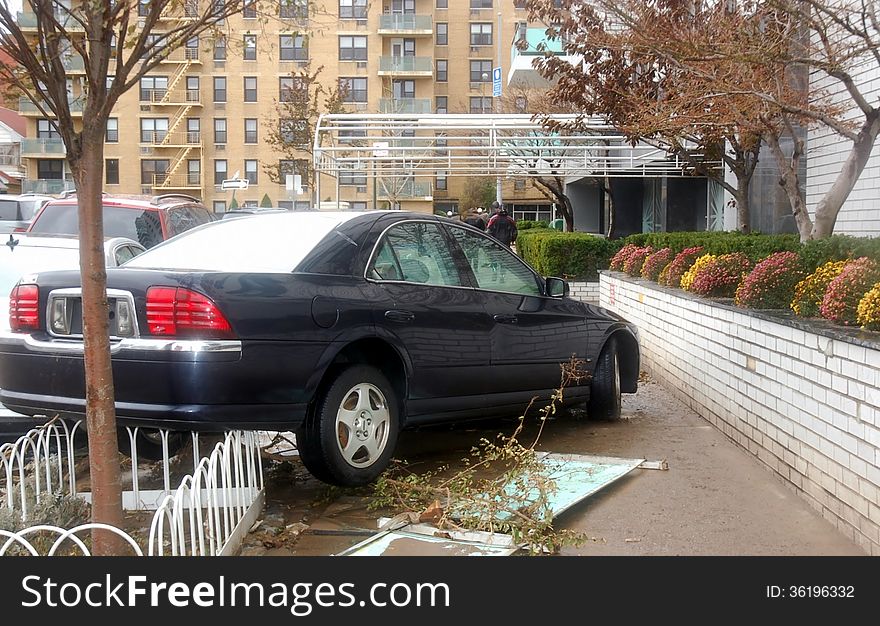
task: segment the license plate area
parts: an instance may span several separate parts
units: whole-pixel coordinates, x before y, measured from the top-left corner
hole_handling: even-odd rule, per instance
[[[53,290],[49,295],[46,316],[47,331],[51,336],[69,339],[83,339],[83,309],[81,288]],[[137,337],[138,333],[133,297],[129,292],[118,290],[108,290],[108,318],[110,339],[117,339]]]

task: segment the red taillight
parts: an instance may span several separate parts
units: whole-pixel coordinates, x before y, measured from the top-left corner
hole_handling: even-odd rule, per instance
[[[153,335],[176,336],[186,336],[204,338],[233,338],[234,334],[228,321],[212,300],[200,293],[180,287],[152,287],[147,290],[146,299],[146,312],[149,331]]]
[[[9,318],[11,330],[21,332],[39,329],[39,289],[37,285],[29,284],[19,284],[14,287],[10,294],[9,301]]]

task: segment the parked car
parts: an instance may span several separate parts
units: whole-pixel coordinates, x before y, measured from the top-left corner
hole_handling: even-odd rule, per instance
[[[214,221],[214,214],[197,198],[181,194],[166,194],[152,197],[144,196],[116,196],[104,195],[103,200],[103,222],[105,235],[113,237],[125,237],[135,240],[146,248],[150,248],[173,236],[200,225]],[[47,203],[31,222],[28,232],[38,234],[58,234],[79,236],[79,226],[76,195]]]
[[[0,195],[0,234],[19,232],[26,230],[37,212],[48,202],[56,199],[51,196],[46,196],[30,193],[18,195]]]
[[[289,210],[283,208],[251,207],[243,207],[228,211],[222,214],[221,219],[229,219],[241,217],[246,217],[254,215],[262,215],[274,213],[289,212]]]
[[[23,275],[39,273],[51,269],[77,269],[79,265],[79,255],[78,240],[72,237],[60,236],[35,237],[22,233],[3,235],[0,248],[0,333],[9,331],[8,304],[8,294]],[[115,267],[144,251],[143,246],[136,242],[125,238],[107,238],[104,244],[105,260],[108,267]],[[10,411],[0,404],[0,444],[14,440],[35,425],[31,419]],[[151,434],[146,431],[142,437],[149,438]],[[156,445],[148,439],[147,444]]]
[[[196,228],[108,271],[117,413],[122,423],[183,430],[261,429],[296,430],[302,461],[317,478],[334,484],[355,485],[373,481],[389,463],[401,427],[445,420],[459,420],[522,411],[533,396],[548,396],[560,384],[560,364],[573,356],[584,360],[591,375],[565,391],[567,403],[587,402],[592,417],[617,418],[621,392],[636,392],[640,352],[635,328],[614,313],[568,298],[565,280],[543,277],[496,240],[458,221],[398,211],[379,212],[293,212],[222,221]],[[12,332],[0,335],[0,401],[17,411],[83,414],[84,378],[79,321],[61,313],[76,310],[81,298],[77,272],[51,272],[18,284],[11,297]],[[135,322],[120,327],[119,318]]]

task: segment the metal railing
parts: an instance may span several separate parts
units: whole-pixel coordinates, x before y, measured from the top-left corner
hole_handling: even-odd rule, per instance
[[[433,186],[431,182],[425,181],[409,181],[398,184],[396,180],[382,181],[378,183],[377,195],[382,198],[389,199],[400,199],[429,198],[433,196]]]
[[[35,525],[16,531],[0,529],[0,554],[24,553],[37,556],[46,544],[46,536],[55,537],[45,554],[49,556],[56,554],[61,547],[89,555],[88,545],[78,535],[97,528],[111,531],[121,536],[136,555],[209,556],[233,554],[262,509],[264,501],[264,487],[258,433],[237,431],[227,433],[204,458],[199,451],[200,437],[195,433],[191,434],[194,465],[192,473],[184,476],[175,490],[171,488],[169,431],[158,431],[163,452],[162,469],[162,489],[144,489],[140,483],[137,447],[139,428],[127,428],[131,453],[131,490],[123,492],[123,507],[127,510],[155,510],[150,524],[146,550],[124,530],[102,524],[83,524],[70,529],[49,525]],[[32,519],[36,506],[45,499],[63,496],[89,500],[91,493],[79,493],[77,478],[77,433],[82,433],[81,422],[71,424],[55,417],[12,443],[0,445],[0,506],[20,517],[22,523]],[[34,536],[42,537],[43,541],[35,543]]]
[[[55,11],[53,15],[56,21],[68,31],[84,31],[83,25],[77,21],[64,11]],[[36,14],[29,12],[18,12],[16,21],[21,30],[35,30],[38,26],[38,19]]]
[[[433,19],[431,15],[399,14],[381,14],[378,32],[381,34],[385,31],[392,33],[411,33],[415,32],[429,34],[433,33]]]
[[[52,179],[27,179],[22,181],[22,193],[28,193],[47,194],[51,195],[74,189],[74,183],[71,181]]]
[[[21,147],[20,151],[23,156],[34,155],[66,155],[66,148],[63,142],[60,138],[37,138],[31,139],[23,138],[21,141]]]
[[[19,113],[33,113],[42,114],[37,105],[25,96],[20,96],[19,101]],[[76,98],[68,101],[71,113],[82,113],[85,105],[85,98]],[[46,106],[46,110],[51,114],[51,110]]]
[[[416,113],[423,114],[432,112],[432,103],[431,99],[417,98],[382,98],[379,102],[379,111],[382,113]]]
[[[416,74],[433,74],[433,60],[431,57],[409,56],[380,56],[379,73]]]

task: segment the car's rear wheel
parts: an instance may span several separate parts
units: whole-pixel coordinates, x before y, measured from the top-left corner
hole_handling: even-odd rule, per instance
[[[161,430],[139,427],[134,436],[134,441],[137,451],[137,457],[139,461],[158,461],[163,460],[163,448]],[[189,433],[178,431],[168,431],[168,454],[169,458],[176,456],[185,446]],[[131,439],[128,429],[122,426],[118,430],[119,450],[130,457],[132,456]]]
[[[621,392],[619,358],[615,339],[611,338],[606,343],[599,357],[591,382],[590,399],[588,405],[588,415],[591,420],[615,420],[620,417],[621,407]]]
[[[298,433],[297,439],[301,458],[305,466],[316,478],[329,483],[344,486],[356,486],[366,484],[377,478],[388,465],[396,445],[399,429],[399,402],[388,379],[377,369],[366,365],[354,365],[338,373],[330,385],[318,400],[313,412]]]

